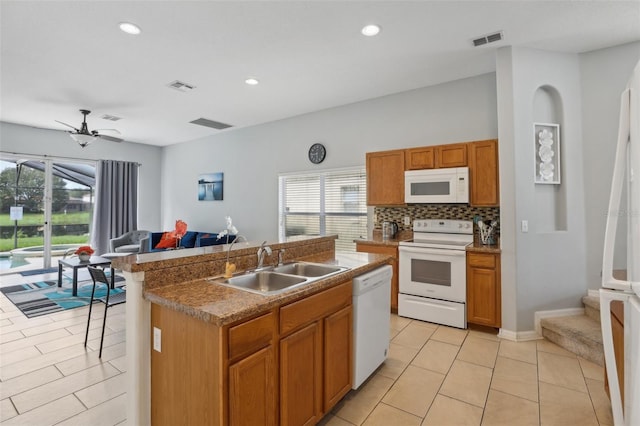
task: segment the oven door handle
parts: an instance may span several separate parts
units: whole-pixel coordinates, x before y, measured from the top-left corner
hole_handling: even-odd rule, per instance
[[[406,246],[400,246],[399,251],[403,253],[412,253],[421,255],[428,254],[432,254],[445,256],[456,257],[462,257],[466,256],[466,250],[452,250],[432,248],[427,248],[423,247],[417,248]]]

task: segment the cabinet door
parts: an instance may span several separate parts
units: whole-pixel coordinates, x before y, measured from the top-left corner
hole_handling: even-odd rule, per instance
[[[315,425],[320,419],[322,408],[322,337],[321,322],[317,321],[285,338],[280,341],[280,424],[286,426]]]
[[[392,150],[394,151],[375,152],[366,154],[367,192],[367,205],[404,205],[404,175],[405,165],[404,150]]]
[[[410,170],[431,169],[435,167],[435,162],[434,147],[424,147],[422,148],[418,148],[406,149],[405,154],[406,170]]]
[[[398,260],[398,255],[397,248],[393,246],[384,246],[372,244],[360,243],[356,243],[356,252],[363,252],[381,254],[393,256],[392,262],[389,262],[393,269],[393,273],[391,285],[391,296],[390,306],[392,312],[397,313],[398,309],[399,277]]]
[[[494,327],[501,327],[501,315],[500,268],[499,258],[498,255],[473,253],[467,260],[467,322]],[[494,265],[494,267],[487,268],[473,265]]]
[[[435,148],[436,168],[463,167],[467,166],[467,143],[460,143],[458,144],[453,144],[437,146]]]
[[[470,188],[470,204],[473,206],[499,206],[499,182],[498,159],[498,151],[497,140],[488,140],[469,143],[470,152],[469,156]]]
[[[229,367],[229,421],[231,426],[242,425],[250,426],[257,425],[276,425],[276,381],[274,348],[269,346],[237,362]]]
[[[335,313],[324,319],[324,412],[328,412],[351,388],[352,380],[352,344],[353,328],[352,305]]]

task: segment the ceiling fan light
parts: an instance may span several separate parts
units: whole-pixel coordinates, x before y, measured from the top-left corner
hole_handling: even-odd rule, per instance
[[[137,35],[141,33],[141,28],[136,25],[132,23],[128,22],[122,22],[119,24],[119,28],[124,32],[128,34],[135,35]]]
[[[80,146],[84,148],[85,147],[97,139],[97,137],[92,135],[83,134],[75,133],[70,133],[71,138],[77,142]]]

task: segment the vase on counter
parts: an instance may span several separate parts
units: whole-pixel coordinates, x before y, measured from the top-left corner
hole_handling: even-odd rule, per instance
[[[91,255],[89,254],[79,254],[78,257],[81,262],[88,262],[90,259]]]

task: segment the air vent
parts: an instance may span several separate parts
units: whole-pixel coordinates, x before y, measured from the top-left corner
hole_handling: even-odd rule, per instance
[[[200,118],[190,122],[190,123],[199,125],[203,126],[220,130],[231,127],[234,127],[231,125],[211,120],[204,118]]]
[[[500,41],[503,39],[503,34],[500,30],[500,32],[498,32],[482,36],[473,40],[473,43],[474,47],[478,47],[486,44],[495,42]]]
[[[169,87],[182,92],[186,92],[194,89],[195,87],[196,86],[177,80],[176,80],[166,85]]]
[[[105,120],[112,121],[118,121],[122,119],[123,118],[115,116],[107,114],[106,114],[101,117],[101,118]]]

